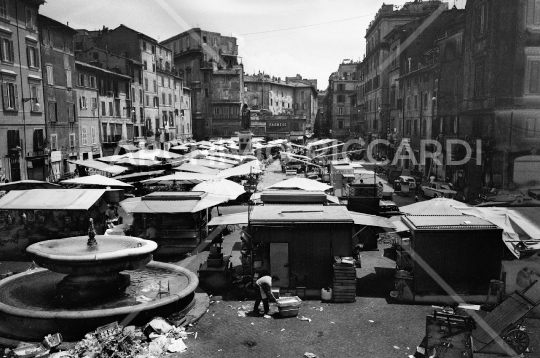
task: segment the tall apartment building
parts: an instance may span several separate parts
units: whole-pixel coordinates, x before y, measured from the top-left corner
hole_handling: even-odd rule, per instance
[[[37,16],[39,7],[46,2],[41,0],[2,0],[0,4],[0,81],[2,92],[2,99],[0,129],[0,175],[12,181],[24,179],[32,179],[43,180],[48,177],[47,151],[46,132],[43,99],[41,56]]]
[[[355,136],[354,129],[351,125],[351,100],[350,96],[356,89],[357,80],[356,79],[356,69],[357,63],[349,60],[344,60],[339,66],[337,71],[330,75],[325,102],[326,119],[331,123],[331,128],[329,128],[329,137],[344,140]]]
[[[471,191],[478,191],[482,184],[493,183],[498,186],[518,186],[535,185],[540,181],[538,148],[540,148],[540,117],[537,112],[540,106],[540,7],[537,1],[468,0],[465,9],[465,30],[463,39],[464,61],[463,100],[461,110],[460,126],[470,133],[470,139],[482,139],[482,165],[468,164],[469,182],[477,185]]]
[[[168,100],[169,88],[161,85],[161,78],[174,78],[176,73],[173,63],[172,51],[161,45],[154,38],[123,25],[113,29],[104,28],[98,31],[83,31],[76,44],[78,50],[84,51],[91,47],[97,47],[126,58],[134,60],[142,65],[140,79],[143,101],[140,100],[141,94],[140,89],[137,97],[139,106],[131,109],[142,111],[142,119],[145,129],[140,129],[139,145],[145,145],[151,148],[157,147],[162,148],[169,146],[168,141],[175,140],[176,134],[171,138],[171,128],[175,128],[176,124],[171,127],[171,112],[174,124],[178,119],[179,113],[174,112],[174,105],[169,104]],[[124,73],[133,77],[137,77],[135,72],[131,73]],[[179,99],[180,90],[177,86],[175,90]],[[163,94],[165,94],[166,101],[163,105]],[[140,138],[143,134],[147,135],[145,139]],[[165,124],[165,115],[167,119]]]
[[[144,99],[143,88],[142,63],[136,60],[117,54],[112,53],[104,49],[97,47],[91,46],[84,49],[83,42],[88,35],[87,31],[80,29],[78,33],[75,37],[76,52],[75,56],[77,61],[88,63],[93,66],[121,74],[127,75],[131,77],[131,86],[129,100],[126,106],[124,116],[130,118],[133,126],[133,136],[126,138],[127,143],[135,146],[139,146],[139,142],[146,142],[146,131],[144,111]]]
[[[129,111],[131,100],[131,77],[82,62],[76,61],[77,74],[78,102],[79,111],[84,115],[86,120],[80,123],[81,131],[81,147],[96,146],[97,142],[95,130],[95,118],[97,114],[102,155],[107,156],[118,154],[117,150],[125,146],[129,151],[130,145],[127,138],[133,138],[133,125]],[[97,98],[91,97],[87,99],[85,91],[97,90]],[[98,150],[91,150],[93,157],[93,152]],[[91,112],[91,118],[88,117]]]
[[[51,152],[50,173],[50,180],[59,181],[64,174],[74,171],[74,166],[69,164],[68,160],[77,160],[79,156],[79,123],[77,119],[77,100],[75,86],[74,87],[76,76],[73,37],[77,31],[68,26],[46,16],[40,15],[38,19],[40,30],[41,59],[42,69],[45,75],[43,87],[45,116],[47,127],[47,133]]]
[[[386,36],[397,26],[403,25],[417,19],[422,18],[435,12],[440,12],[446,9],[448,4],[437,1],[424,2],[420,1],[406,2],[402,7],[391,5],[383,5],[369,25],[366,31],[366,44],[365,69],[366,83],[364,87],[365,107],[365,127],[368,140],[378,138],[388,139],[395,125],[391,129],[391,121],[389,104],[391,87],[396,84],[389,81],[390,63],[388,59],[391,48]]]
[[[251,109],[252,115],[251,127],[255,135],[265,137],[270,140],[275,139],[288,139],[292,141],[303,141],[305,135],[311,135],[317,112],[317,99],[316,80],[302,80],[302,76],[288,77],[284,80],[261,73],[253,76],[244,75],[245,101]]]
[[[234,128],[231,123],[240,123],[240,109],[242,105],[243,91],[242,81],[243,67],[238,60],[238,47],[235,37],[223,36],[219,33],[206,31],[199,28],[193,28],[161,42],[163,46],[167,47],[173,53],[175,66],[180,76],[184,78],[187,86],[191,89],[192,117],[193,136],[199,140],[216,135],[224,135],[225,131],[232,133]],[[214,107],[221,111],[229,109],[228,115],[221,112],[214,117]]]

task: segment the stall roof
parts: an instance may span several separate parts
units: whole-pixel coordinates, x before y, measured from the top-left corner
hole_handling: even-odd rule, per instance
[[[164,192],[162,193],[156,192],[143,197],[125,199],[120,204],[125,211],[129,213],[160,214],[158,213],[194,213],[220,204],[229,201],[228,197],[219,195],[209,194],[202,192]]]
[[[465,215],[408,215],[401,218],[403,219],[404,223],[413,229],[418,229],[431,230],[435,229],[440,230],[471,230],[494,229],[498,229],[498,226],[486,220],[475,216]]]
[[[407,205],[400,208],[403,213],[414,215],[461,215],[460,207],[470,207],[470,205],[452,199],[446,198],[432,198],[434,199],[419,202]]]
[[[247,225],[248,223],[248,213],[246,212],[241,212],[243,213],[238,213],[213,217],[209,223],[208,224],[209,226],[224,225]]]
[[[75,178],[61,181],[60,183],[63,184],[85,185],[110,186],[128,187],[132,187],[132,185],[123,182],[116,179],[110,178],[97,174],[93,175]]]
[[[70,162],[74,164],[84,166],[105,172],[115,175],[122,173],[128,170],[128,168],[120,166],[114,165],[110,165],[94,160],[67,160]]]
[[[303,190],[314,191],[325,191],[331,189],[331,186],[311,179],[306,178],[302,178],[296,177],[279,182],[265,188],[266,189],[273,189],[280,188],[291,189],[295,188]]]
[[[215,156],[211,154],[210,154],[204,159],[208,160],[225,163],[228,164],[235,165],[239,163],[239,160],[235,160],[229,159],[223,157]]]
[[[129,152],[135,152],[139,150],[140,150],[140,148],[135,146],[132,144],[123,144],[118,146],[124,149]]]
[[[269,224],[282,222],[293,223],[305,222],[320,223],[354,223],[345,206],[318,206],[300,205],[296,206],[284,205],[273,205],[271,206],[255,206],[251,214],[250,224]]]
[[[0,199],[0,210],[87,210],[99,200],[105,193],[107,189],[32,189],[34,190],[16,191],[11,191]]]
[[[349,212],[350,217],[351,217],[356,225],[370,226],[394,229],[396,228],[394,224],[388,219],[383,217],[372,215],[361,213],[353,212]]]
[[[176,168],[174,168],[174,170],[179,171],[192,172],[196,173],[209,174],[213,174],[215,175],[219,173],[219,170],[206,167],[189,163],[185,163]]]
[[[228,169],[233,167],[233,164],[229,164],[209,159],[190,159],[190,164],[198,166],[202,166],[214,169]]]
[[[236,167],[230,168],[222,171],[217,174],[218,177],[229,178],[229,177],[238,176],[243,176],[253,174],[257,174],[262,172],[263,171],[254,167],[250,164],[249,163],[245,163]]]
[[[114,179],[121,180],[131,179],[145,176],[158,175],[160,175],[164,173],[164,170],[159,170],[155,171],[139,172],[135,173],[118,176],[115,176]]]
[[[196,184],[209,179],[215,179],[216,177],[215,175],[209,174],[196,173],[188,172],[177,172],[174,174],[152,178],[142,181],[142,183],[150,184],[153,183],[171,183],[176,180],[179,183],[194,183]]]

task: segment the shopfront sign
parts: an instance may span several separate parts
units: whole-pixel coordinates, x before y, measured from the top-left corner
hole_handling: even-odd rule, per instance
[[[62,152],[60,151],[52,151],[51,154],[51,162],[60,162],[62,159]]]

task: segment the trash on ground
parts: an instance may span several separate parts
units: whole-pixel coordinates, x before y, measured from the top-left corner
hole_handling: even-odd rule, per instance
[[[374,321],[373,320],[369,320],[370,323],[374,323]]]
[[[398,350],[401,349],[397,346],[393,346],[393,348]]]
[[[304,353],[304,358],[316,358],[318,357],[314,354],[309,352],[305,352],[307,353]]]
[[[298,318],[302,321],[306,321],[310,322],[312,321],[311,319],[304,316],[300,317],[302,318]]]

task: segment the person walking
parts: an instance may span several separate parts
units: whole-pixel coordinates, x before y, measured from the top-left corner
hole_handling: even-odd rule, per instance
[[[264,311],[264,318],[270,318],[269,314],[269,298],[271,298],[275,303],[276,299],[271,291],[272,287],[272,283],[279,281],[279,277],[266,275],[258,279],[255,283],[256,295],[257,295],[254,306],[253,311],[254,314],[259,315],[259,306],[262,300]]]

